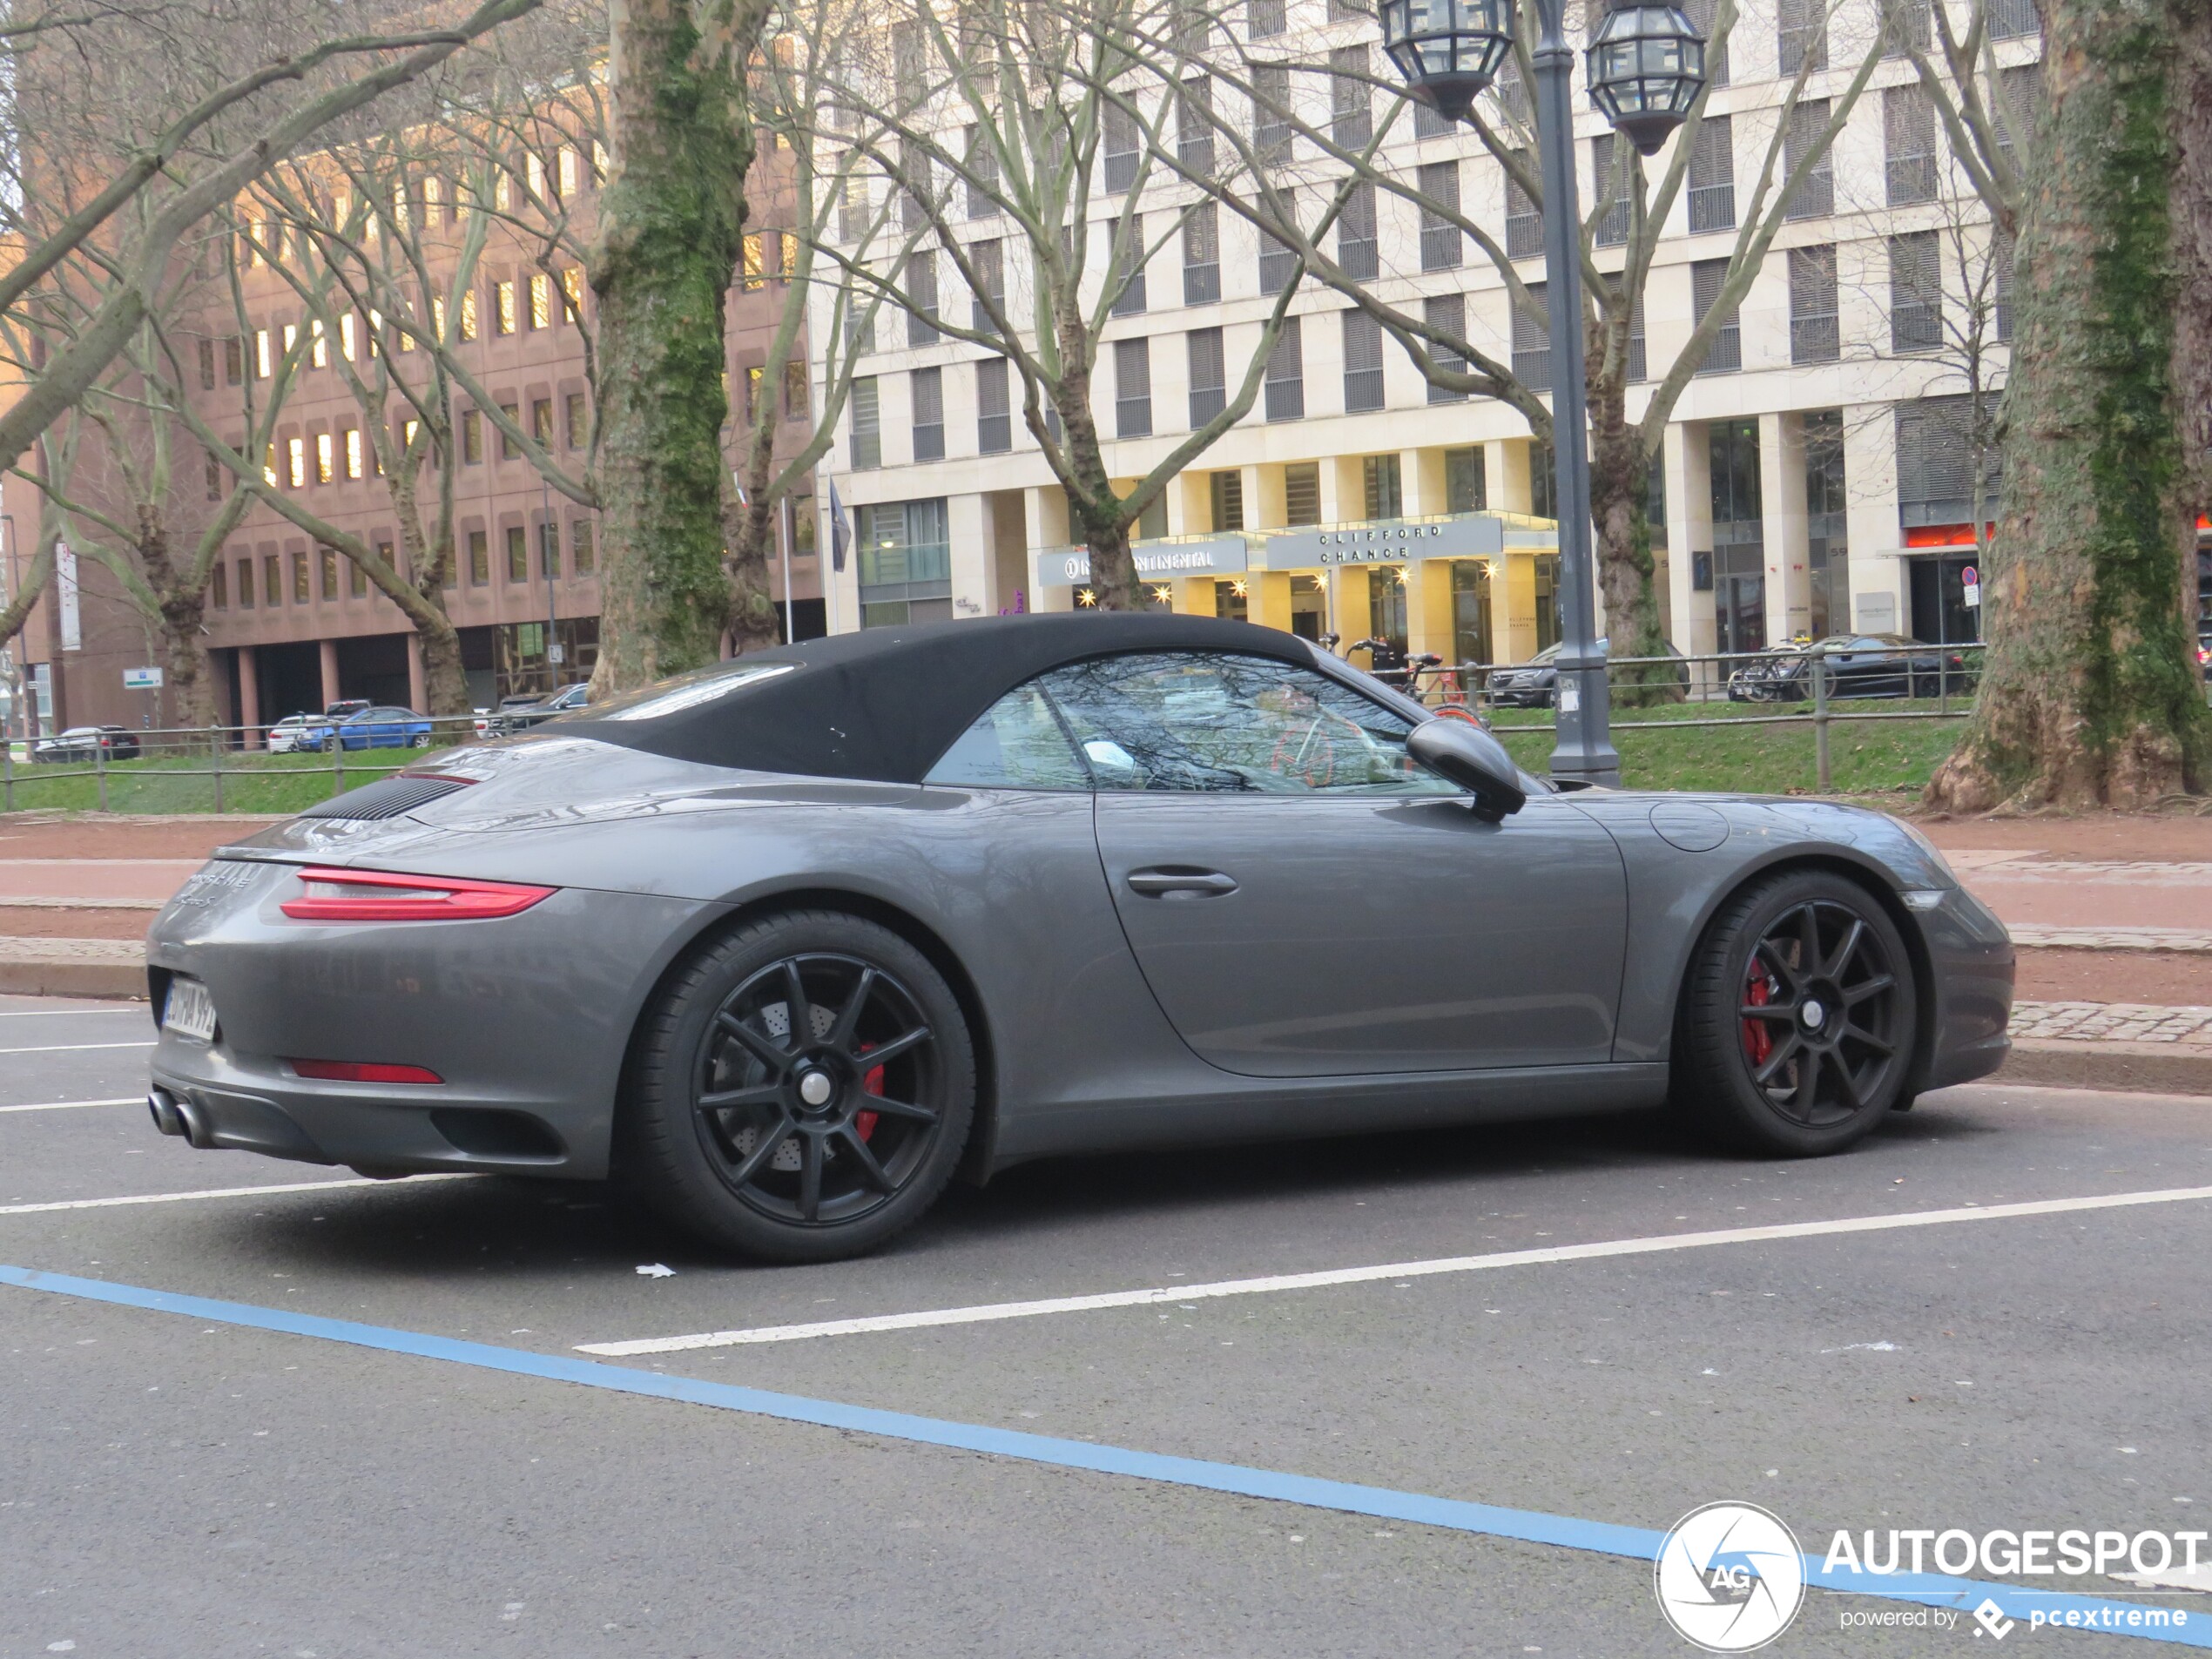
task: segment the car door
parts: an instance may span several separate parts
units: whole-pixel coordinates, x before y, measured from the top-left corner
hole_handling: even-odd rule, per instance
[[[1208,1062],[1248,1076],[1305,1076],[1598,1063],[1610,1059],[1628,906],[1622,859],[1607,833],[1561,797],[1540,794],[1504,822],[1484,822],[1463,792],[1414,765],[1404,751],[1408,719],[1312,667],[1224,651],[1175,651],[1109,657],[1053,671],[1042,682],[1092,767],[1101,863],[1130,945],[1155,996],[1182,1037]]]

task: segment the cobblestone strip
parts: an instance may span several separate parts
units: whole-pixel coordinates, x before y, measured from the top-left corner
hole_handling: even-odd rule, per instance
[[[2151,927],[2104,927],[2007,924],[2013,942],[2020,948],[2212,953],[2212,933],[2194,930]]]
[[[2009,1034],[2016,1038],[2054,1038],[2068,1040],[2175,1043],[2212,1043],[2212,1007],[2114,1004],[2080,1001],[2020,1001],[2013,1006]]]
[[[143,941],[31,937],[0,935],[0,961],[50,963],[110,962],[138,965],[144,963],[145,949]]]

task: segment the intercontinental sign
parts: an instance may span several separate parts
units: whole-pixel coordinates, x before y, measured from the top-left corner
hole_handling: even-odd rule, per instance
[[[1250,568],[1248,544],[1243,534],[1230,534],[1190,542],[1139,543],[1131,549],[1139,578],[1157,580],[1242,573]],[[1035,555],[1036,578],[1039,587],[1079,586],[1090,581],[1089,554],[1085,548],[1051,549]]]
[[[1494,516],[1478,513],[1429,521],[1391,521],[1251,535],[1238,533],[1188,541],[1140,543],[1131,548],[1139,579],[1156,581],[1239,574],[1254,568],[1271,571],[1312,570],[1337,566],[1399,563],[1432,558],[1495,557],[1504,551],[1504,522]],[[1080,547],[1047,550],[1034,556],[1039,587],[1082,586],[1090,580],[1089,551]],[[1259,542],[1258,558],[1251,556],[1251,542]]]

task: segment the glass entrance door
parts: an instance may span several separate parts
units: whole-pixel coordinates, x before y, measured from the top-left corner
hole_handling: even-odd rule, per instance
[[[1723,654],[1760,651],[1766,646],[1764,573],[1750,576],[1716,575],[1715,584],[1717,650]]]
[[[1979,610],[1965,604],[1964,571],[1974,564],[1976,556],[1972,551],[1956,555],[1948,554],[1912,559],[1910,569],[1912,637],[1932,644],[1959,644],[1979,640]]]

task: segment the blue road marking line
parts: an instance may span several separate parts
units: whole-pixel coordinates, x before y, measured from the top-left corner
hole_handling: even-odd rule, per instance
[[[532,1377],[1061,1467],[1078,1469],[1652,1562],[1665,1535],[1662,1532],[1224,1463],[1140,1451],[933,1418],[354,1322],[0,1264],[0,1285]],[[1969,1610],[1986,1600],[2023,1623],[2040,1610],[2047,1623],[2070,1610],[2099,1632],[2195,1648],[2212,1648],[2212,1614],[2186,1613],[2177,1629],[2105,1623],[2163,1607],[1937,1575],[1880,1575],[1824,1570],[1820,1555],[1804,1558],[1807,1584],[1835,1591]]]

